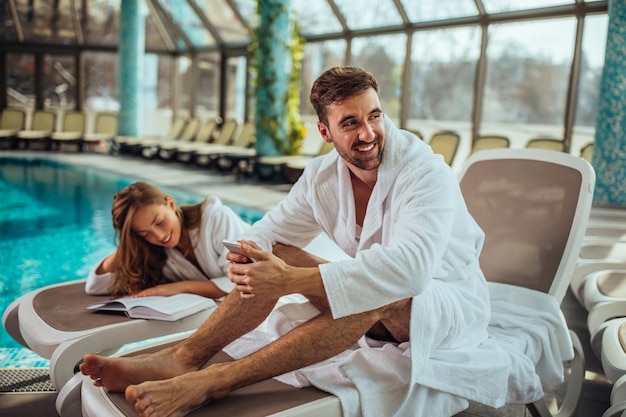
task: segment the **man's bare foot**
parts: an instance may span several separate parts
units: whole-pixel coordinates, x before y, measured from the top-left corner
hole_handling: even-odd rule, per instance
[[[216,364],[202,370],[188,373],[170,379],[158,381],[149,381],[136,385],[129,385],[125,391],[125,396],[128,401],[135,403],[135,409],[141,417],[155,416],[162,417],[183,417],[205,404],[211,400],[221,398],[228,394],[231,390],[221,382],[228,378],[221,378],[219,369],[225,369],[224,364]],[[211,372],[217,370],[219,372]]]
[[[123,392],[127,386],[150,380],[159,380],[171,378],[194,370],[183,366],[175,362],[172,356],[161,352],[151,355],[144,355],[133,357],[105,357],[97,355],[88,354],[84,356],[83,362],[80,366],[81,373],[90,377],[96,386],[102,386],[113,392]]]

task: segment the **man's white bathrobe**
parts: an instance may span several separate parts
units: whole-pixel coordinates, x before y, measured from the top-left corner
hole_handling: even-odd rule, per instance
[[[212,196],[205,199],[200,228],[189,230],[191,240],[194,245],[194,254],[202,270],[200,270],[183,256],[179,251],[173,248],[165,248],[167,259],[163,271],[163,276],[172,282],[186,280],[210,280],[223,291],[228,293],[235,287],[228,278],[228,261],[225,255],[229,252],[222,243],[222,239],[237,240],[250,226],[229,207],[223,204],[219,198]],[[103,259],[93,266],[87,278],[85,290],[88,294],[94,295],[101,294],[109,294],[115,279],[115,273],[95,274]]]
[[[506,353],[488,338],[487,329],[490,316],[488,285],[477,263],[485,235],[467,211],[456,177],[440,156],[433,153],[430,147],[408,132],[398,129],[385,118],[386,141],[377,181],[369,201],[362,230],[356,225],[354,201],[349,170],[336,151],[312,161],[284,200],[255,224],[247,237],[269,250],[275,241],[303,248],[320,232],[324,232],[352,258],[321,265],[320,271],[334,319],[378,308],[402,299],[413,298],[410,343],[382,345],[365,337],[355,349],[329,361],[329,365],[307,368],[292,378],[305,380],[340,397],[344,416],[442,416],[455,414],[468,407],[468,399],[498,407],[504,404],[510,363]]]

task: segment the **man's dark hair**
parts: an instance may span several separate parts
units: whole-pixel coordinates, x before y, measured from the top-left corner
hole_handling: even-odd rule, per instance
[[[346,99],[364,92],[372,87],[379,94],[379,86],[377,81],[373,74],[364,69],[355,67],[335,67],[326,71],[317,78],[312,87],[310,97],[310,101],[316,111],[318,118],[322,123],[327,124],[327,106],[340,104]]]

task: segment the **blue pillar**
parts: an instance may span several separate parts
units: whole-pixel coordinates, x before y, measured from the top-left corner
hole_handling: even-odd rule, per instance
[[[257,53],[257,80],[255,117],[257,154],[261,156],[278,155],[284,153],[287,141],[287,123],[286,106],[291,68],[291,59],[289,45],[291,35],[289,14],[290,0],[259,0],[258,5],[260,20],[257,35],[258,48]]]
[[[605,60],[601,84],[592,163],[596,171],[597,179],[594,200],[594,204],[606,206],[626,206],[626,0],[609,0],[608,12],[609,18]]]
[[[119,47],[118,72],[120,105],[119,120],[119,135],[140,136],[142,128],[142,79],[145,50],[145,27],[144,18],[141,12],[143,2],[136,0],[121,0],[119,23]]]

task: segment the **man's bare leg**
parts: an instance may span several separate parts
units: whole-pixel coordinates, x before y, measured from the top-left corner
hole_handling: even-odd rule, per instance
[[[190,336],[174,346],[155,353],[132,357],[112,358],[95,355],[85,355],[84,360],[80,367],[81,372],[95,381],[95,385],[105,387],[111,391],[122,392],[129,385],[151,380],[158,380],[171,378],[180,374],[197,370],[213,356],[228,344],[257,327],[267,317],[277,300],[266,301],[258,298],[242,299],[237,292],[231,292],[201,327]]]
[[[238,293],[232,292],[225,299],[219,307],[199,329],[187,339],[172,347],[152,354],[121,358],[111,358],[94,355],[85,355],[83,363],[80,367],[81,372],[95,381],[95,385],[105,387],[111,391],[122,392],[129,385],[146,381],[167,379],[188,372],[197,370],[213,356],[231,342],[257,327],[271,311],[277,300],[264,301],[257,298],[241,299]],[[326,261],[298,248],[277,244],[274,248],[275,254],[292,266],[315,266]],[[313,305],[321,309],[327,308],[327,304],[318,299]]]
[[[333,319],[328,309],[321,314],[297,327],[279,339],[249,356],[236,361],[212,365],[202,370],[185,374],[168,380],[144,383],[130,386],[126,389],[126,399],[135,403],[135,407],[141,416],[178,417],[184,416],[208,401],[223,397],[233,390],[322,361],[340,353],[354,344],[376,322],[394,323],[393,327],[397,332],[392,335],[399,340],[408,340],[408,333],[410,318],[411,300],[405,300],[375,311],[358,314],[339,319]]]

